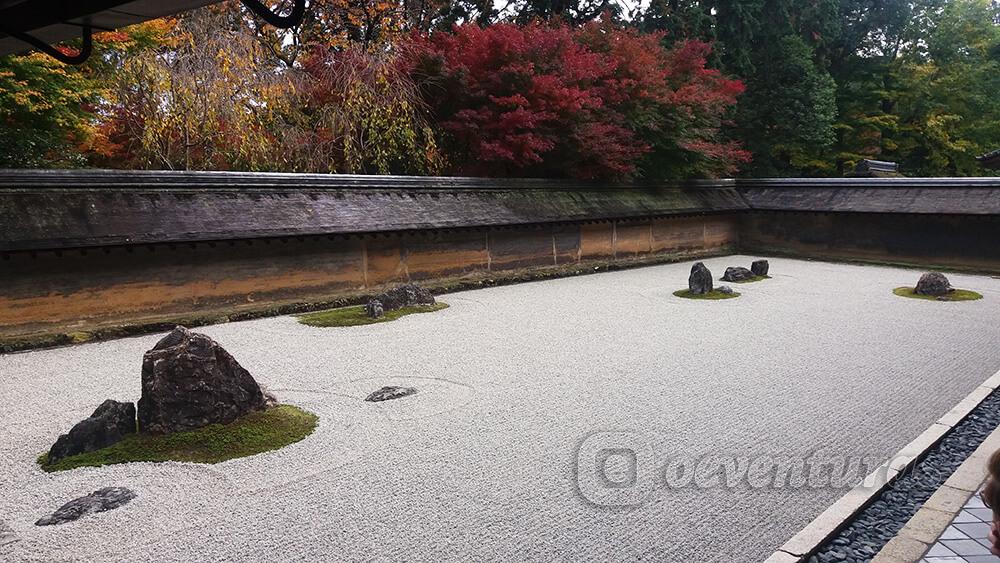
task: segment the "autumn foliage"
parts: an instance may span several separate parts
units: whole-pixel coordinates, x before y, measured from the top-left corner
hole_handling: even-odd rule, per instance
[[[641,178],[655,180],[732,174],[749,155],[721,137],[725,116],[742,91],[742,84],[706,67],[709,44],[683,40],[666,49],[663,34],[645,34],[608,23],[610,18],[576,26],[559,19],[524,24],[504,23],[482,27],[471,22],[436,32],[421,24],[404,33],[401,22],[423,20],[430,11],[400,12],[392,2],[362,5],[375,11],[338,12],[336,3],[320,4],[294,36],[258,31],[234,2],[99,35],[93,60],[81,68],[67,67],[38,55],[10,58],[0,77],[11,93],[38,91],[61,102],[49,108],[28,95],[0,97],[0,117],[20,144],[8,148],[12,165],[283,171],[343,173],[565,177],[587,179]]]
[[[452,33],[414,36],[403,47],[404,57],[445,137],[444,147],[456,174],[596,178],[635,176],[655,177],[706,176],[731,173],[750,156],[733,143],[720,140],[723,115],[742,91],[742,84],[705,67],[710,45],[696,41],[681,42],[671,49],[662,48],[660,34],[645,34],[595,22],[577,28],[562,24],[499,24],[484,28],[474,25],[456,26]]]

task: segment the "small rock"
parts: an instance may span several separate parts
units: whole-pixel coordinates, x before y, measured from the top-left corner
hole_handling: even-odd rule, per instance
[[[922,274],[913,292],[921,295],[940,296],[945,295],[953,291],[949,281],[943,274],[935,272]]]
[[[6,545],[17,541],[17,538],[13,530],[4,523],[5,522],[0,521],[0,546]]]
[[[111,487],[101,489],[89,495],[72,500],[61,507],[51,515],[37,521],[36,526],[58,525],[77,520],[85,515],[103,512],[115,509],[127,504],[137,496],[129,489],[121,487]]]
[[[368,395],[365,401],[370,402],[378,402],[401,398],[414,394],[418,391],[413,387],[390,386],[385,386]]]
[[[381,302],[377,299],[371,299],[365,307],[366,315],[370,318],[376,319],[384,316],[384,308]]]
[[[430,305],[436,303],[433,295],[427,290],[415,284],[405,284],[374,296],[373,299],[380,302],[384,311],[390,311],[413,305]]]
[[[246,414],[264,409],[274,404],[273,398],[268,396],[249,373],[224,349],[210,338],[179,326],[143,356],[142,375],[142,395],[138,403],[138,418],[140,431],[155,433],[168,433],[191,430],[215,423],[227,424]]]
[[[730,295],[734,293],[733,289],[728,286],[721,286],[717,288],[717,291],[724,294]]]
[[[756,276],[764,276],[768,275],[769,267],[769,262],[765,258],[760,260],[756,260],[752,262],[751,269],[752,273]]]
[[[697,262],[692,266],[689,278],[689,290],[692,295],[701,295],[709,293],[713,290],[713,282],[712,275],[708,268],[701,262]]]
[[[728,267],[725,272],[724,276],[722,278],[723,281],[734,282],[739,282],[752,279],[754,275],[752,271],[742,267]]]
[[[122,403],[108,399],[98,407],[90,417],[78,423],[66,434],[60,436],[50,450],[48,457],[49,464],[70,456],[102,449],[122,440],[126,435],[136,432],[136,409],[133,403]]]

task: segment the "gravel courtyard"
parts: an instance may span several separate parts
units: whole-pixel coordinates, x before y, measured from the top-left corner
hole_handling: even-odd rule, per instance
[[[287,316],[197,329],[218,341],[280,399],[319,414],[320,427],[304,441],[276,452],[215,465],[135,464],[44,474],[34,461],[59,436],[106,399],[138,400],[142,355],[162,334],[0,357],[0,516],[18,540],[0,546],[1,561],[404,560],[408,561],[571,560],[760,561],[844,493],[843,488],[725,486],[655,490],[638,507],[602,507],[585,500],[578,491],[576,454],[581,441],[594,431],[632,431],[650,443],[658,460],[679,456],[798,456],[825,454],[883,459],[896,452],[1000,368],[1000,279],[949,274],[953,286],[980,291],[984,300],[946,304],[896,297],[891,289],[916,283],[919,271],[771,258],[771,281],[733,286],[743,297],[722,302],[678,299],[671,292],[685,287],[691,262],[451,294],[439,297],[452,307],[383,324],[345,328],[310,328]],[[139,495],[129,506],[60,526],[36,527],[32,524],[67,501],[108,485],[129,487]],[[391,383],[418,387],[415,396],[377,404],[362,402],[370,391]],[[752,256],[706,259],[717,279],[728,265],[749,266]]]

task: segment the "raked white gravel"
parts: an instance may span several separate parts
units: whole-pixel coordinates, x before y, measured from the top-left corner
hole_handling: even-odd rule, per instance
[[[734,487],[658,489],[636,508],[600,508],[580,498],[575,479],[577,447],[589,433],[601,430],[637,431],[653,446],[658,462],[681,455],[809,456],[815,452],[883,459],[898,450],[1000,368],[1000,280],[982,276],[950,275],[953,285],[982,292],[985,300],[943,304],[896,297],[891,289],[916,282],[919,271],[771,259],[772,280],[736,287],[742,298],[716,302],[681,300],[671,293],[685,286],[691,262],[444,295],[450,309],[374,326],[314,329],[287,317],[202,327],[280,398],[319,414],[321,422],[314,436],[280,451],[216,465],[134,464],[44,474],[34,461],[56,438],[107,398],[137,400],[141,358],[161,334],[0,357],[0,516],[18,540],[0,546],[0,561],[169,561],[404,560],[409,561],[564,560],[759,561],[844,493],[838,487],[756,488],[740,482]],[[126,507],[61,526],[38,528],[33,523],[68,500],[107,486],[129,486],[139,497]],[[366,394],[389,383],[417,386],[418,395],[380,404],[363,403]],[[705,261],[718,278],[727,265],[748,265],[752,257],[733,256]]]

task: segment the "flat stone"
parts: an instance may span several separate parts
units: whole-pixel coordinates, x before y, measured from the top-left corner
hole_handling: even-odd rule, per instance
[[[954,514],[957,514],[971,495],[969,491],[960,490],[946,485],[942,485],[924,504],[924,507]]]
[[[762,259],[753,261],[750,268],[752,272],[755,276],[764,276],[768,275],[769,269],[769,264],[768,260]]]
[[[914,289],[914,293],[922,295],[941,296],[945,295],[953,291],[949,281],[943,274],[936,272],[930,272],[922,275]]]
[[[928,544],[916,540],[905,536],[897,536],[886,544],[880,552],[872,559],[872,563],[913,563],[918,562],[928,548]]]
[[[137,496],[129,489],[121,487],[107,487],[99,490],[86,496],[75,499],[62,506],[51,515],[37,521],[36,526],[58,525],[77,520],[88,514],[94,514],[115,509],[127,504]]]
[[[262,410],[275,403],[246,370],[220,345],[207,336],[189,331],[179,325],[142,358],[142,395],[138,403],[138,415],[139,427],[143,432],[166,433],[191,430],[215,423],[227,424],[251,412]]]
[[[709,293],[713,290],[713,282],[712,275],[708,268],[701,262],[697,262],[692,266],[689,278],[689,290],[691,294],[697,295],[701,295]]]
[[[937,539],[947,528],[955,514],[924,507],[919,510],[906,524],[899,533],[921,542],[928,544],[934,543]]]
[[[734,282],[739,282],[749,280],[755,277],[752,271],[746,268],[740,267],[728,267],[725,272],[722,278],[723,281]]]
[[[108,399],[98,407],[90,417],[78,423],[66,434],[60,436],[49,451],[48,461],[52,463],[73,455],[94,451],[107,447],[121,440],[127,435],[136,432],[136,408],[132,402],[122,403]]]
[[[378,402],[402,398],[416,393],[417,389],[411,387],[391,386],[385,386],[368,395],[365,400],[368,402]]]
[[[734,293],[734,292],[732,288],[728,286],[719,286],[717,289],[718,292],[729,295]]]

